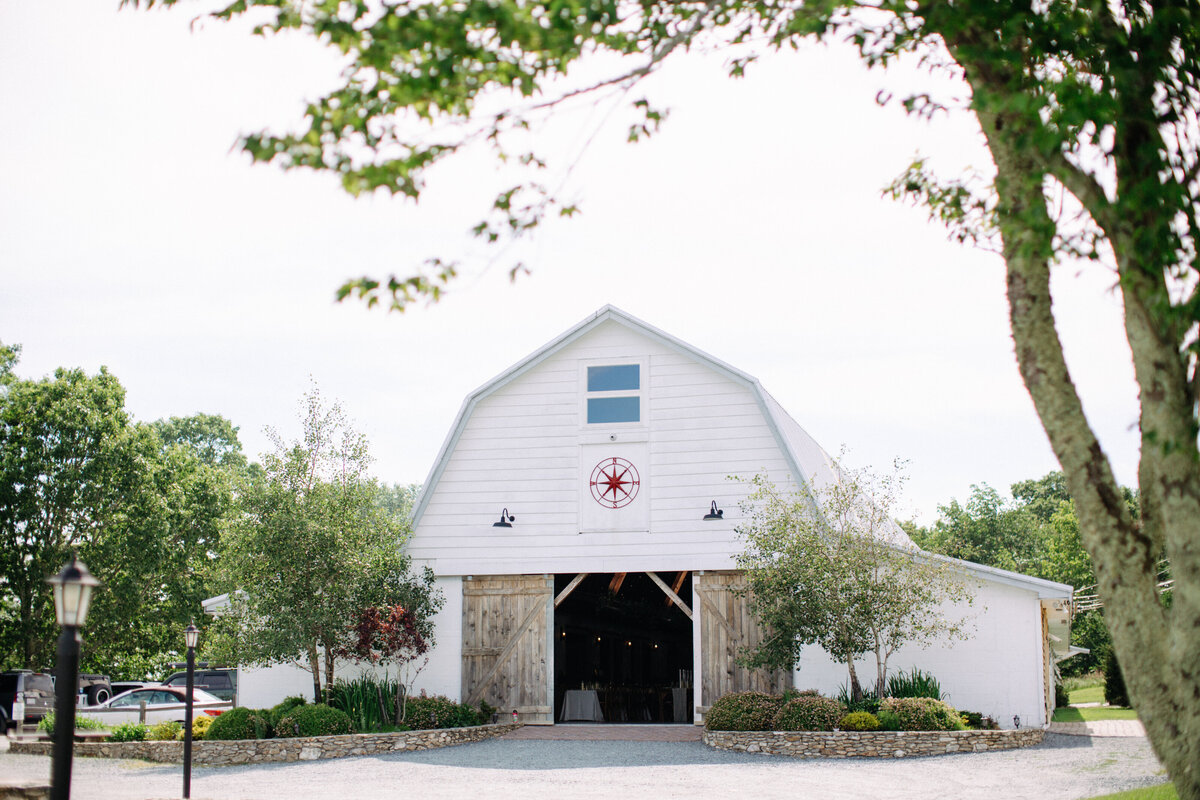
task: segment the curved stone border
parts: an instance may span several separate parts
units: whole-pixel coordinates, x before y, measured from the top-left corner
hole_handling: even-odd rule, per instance
[[[776,731],[772,732],[704,731],[702,739],[706,745],[716,748],[744,752],[783,755],[798,758],[853,758],[857,757],[894,758],[940,755],[1010,749],[1034,745],[1042,742],[1045,732],[1040,728],[1015,730],[918,731],[831,731]]]
[[[258,740],[211,741],[200,740],[193,742],[193,764],[214,766],[237,764],[302,761],[432,749],[488,739],[506,734],[523,725],[507,723],[471,727],[415,731]],[[131,759],[182,764],[183,742],[144,741],[140,742],[76,742],[74,751],[77,756]],[[51,755],[53,743],[48,741],[12,741],[9,749],[13,754]]]

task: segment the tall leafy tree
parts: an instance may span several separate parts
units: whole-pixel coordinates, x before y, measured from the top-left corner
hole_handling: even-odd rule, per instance
[[[219,578],[230,593],[230,609],[218,622],[220,637],[215,646],[243,663],[299,663],[310,669],[316,698],[333,681],[336,661],[347,631],[364,609],[402,605],[421,619],[429,619],[440,603],[429,574],[413,576],[403,548],[408,529],[404,522],[381,507],[379,486],[367,474],[370,458],[365,438],[351,428],[339,404],[325,404],[315,387],[304,399],[300,438],[289,442],[269,428],[275,451],[262,456],[262,471],[248,473],[240,488],[240,513],[223,540],[218,563]]]
[[[918,534],[917,543],[926,549],[973,562],[1029,574],[1033,573],[1041,552],[1045,532],[1037,517],[1020,504],[1010,504],[993,488],[986,484],[972,485],[972,494],[965,507],[955,500],[939,508],[939,517],[930,531]]]
[[[124,410],[124,389],[105,369],[91,377],[79,370],[58,370],[52,379],[20,380],[12,372],[18,348],[2,348],[14,357],[6,358],[0,394],[0,550],[0,633],[10,665],[40,669],[50,666],[55,631],[49,588],[44,582],[75,550],[104,584],[94,599],[83,650],[84,668],[131,678],[161,677],[162,668],[180,651],[181,630],[191,618],[200,618],[200,601],[210,593],[203,577],[229,506],[230,482],[222,469],[204,463],[189,448],[164,444],[154,426],[133,421]]]
[[[126,449],[130,422],[123,408],[124,388],[103,368],[93,377],[77,369],[58,369],[52,378],[22,381],[11,374],[18,349],[5,347],[4,381],[0,395],[0,594],[3,598],[0,634],[6,663],[23,668],[41,668],[52,663],[54,632],[53,602],[45,579],[58,571],[72,551],[99,540],[109,525],[129,511],[126,491],[137,478],[137,466]]]
[[[965,636],[971,627],[969,619],[946,616],[942,602],[970,604],[973,600],[967,578],[944,561],[897,545],[891,511],[899,483],[897,475],[881,478],[868,472],[839,469],[836,484],[808,487],[794,494],[782,492],[761,475],[752,480],[753,491],[744,503],[747,521],[737,527],[747,546],[736,562],[747,574],[749,605],[768,633],[759,647],[744,655],[747,665],[789,670],[797,666],[803,645],[817,644],[848,669],[851,691],[856,698],[863,692],[854,662],[867,653],[873,654],[876,662],[875,691],[883,694],[889,658],[904,644],[924,646]]]
[[[418,197],[428,168],[477,139],[531,173],[498,195],[475,233],[491,242],[532,230],[547,212],[574,213],[539,175],[548,163],[523,133],[538,119],[589,93],[626,91],[676,53],[698,45],[729,48],[731,75],[741,75],[762,51],[794,48],[807,38],[847,40],[870,66],[908,56],[961,81],[951,92],[921,87],[902,99],[905,109],[931,118],[945,108],[964,109],[975,116],[992,158],[976,179],[942,181],[919,160],[891,186],[894,195],[922,202],[962,240],[997,250],[1005,261],[1012,336],[1020,371],[1065,477],[1097,575],[1131,698],[1145,714],[1147,733],[1184,798],[1200,800],[1200,557],[1193,528],[1200,515],[1200,448],[1198,444],[1200,277],[1197,261],[1200,199],[1200,4],[1195,0],[1123,0],[1086,4],[1064,0],[1017,5],[986,0],[884,0],[866,5],[850,0],[647,0],[621,3],[614,0],[432,0],[420,3],[284,0],[238,0],[215,14],[222,19],[253,11],[258,32],[300,30],[338,50],[344,65],[341,83],[307,105],[305,126],[295,132],[260,132],[243,137],[242,146],[256,161],[334,172],[352,194],[383,190]],[[1067,368],[1050,294],[1051,268],[1074,257],[1101,260],[1114,270],[1139,392],[1141,519],[1131,516]],[[352,279],[341,290],[401,308],[415,296],[439,294],[457,266],[434,259],[423,273]],[[616,71],[587,87],[561,80],[579,59],[600,53]],[[1166,551],[1177,583],[1169,610],[1158,602],[1156,561]],[[634,140],[655,130],[663,113],[634,95],[640,120],[629,131]],[[126,0],[136,5],[174,4],[175,0]]]
[[[186,417],[174,417],[154,422],[153,426],[166,448],[181,446],[193,453],[202,463],[212,466],[237,470],[246,467],[247,463],[238,434],[238,428],[229,420],[219,415],[199,413]]]

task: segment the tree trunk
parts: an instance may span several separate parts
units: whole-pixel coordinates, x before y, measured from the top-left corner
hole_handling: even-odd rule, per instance
[[[309,664],[313,679],[314,697],[314,703],[322,702],[323,696],[321,682],[321,673],[319,655],[316,645],[312,644],[309,648]]]
[[[857,702],[863,698],[863,692],[859,680],[856,673],[853,654],[846,654],[845,658],[848,668],[850,680],[850,697],[853,702]]]
[[[326,643],[325,648],[325,657],[326,679],[325,686],[327,694],[332,687],[334,682],[335,664],[335,660],[333,652],[332,645]],[[318,702],[324,702],[329,698],[324,698]]]
[[[1178,356],[1163,346],[1137,292],[1144,292],[1145,273],[1122,274],[1127,329],[1141,391],[1143,437],[1141,475],[1151,517],[1145,526],[1134,525],[1101,447],[1087,421],[1064,358],[1051,307],[1050,265],[1054,257],[1055,224],[1047,213],[1042,187],[1046,172],[1038,153],[1032,151],[1033,127],[1016,112],[990,113],[976,110],[997,168],[998,215],[1006,264],[1011,327],[1020,371],[1075,500],[1082,538],[1094,561],[1107,619],[1131,696],[1158,757],[1165,764],[1181,798],[1200,800],[1200,596],[1200,555],[1193,541],[1197,518],[1195,444],[1191,399],[1179,396]],[[950,43],[977,95],[1004,93],[1013,81],[987,63],[963,58],[961,48]],[[1155,563],[1161,548],[1153,532],[1160,526],[1176,567],[1176,605],[1170,617],[1157,596]],[[1137,258],[1112,231],[1106,230],[1121,262]],[[1173,504],[1172,514],[1162,506]]]

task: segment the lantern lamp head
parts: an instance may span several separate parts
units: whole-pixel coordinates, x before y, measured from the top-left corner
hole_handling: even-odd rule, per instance
[[[197,648],[199,629],[194,625],[194,621],[191,621],[185,631],[185,644],[188,649],[193,649]]]
[[[1019,715],[1014,715],[1013,720],[1015,729],[1020,729],[1020,719]]]
[[[46,579],[53,587],[57,623],[64,627],[82,627],[85,623],[90,606],[92,591],[101,583],[88,570],[85,564],[73,554],[71,559],[56,576]]]
[[[723,519],[723,510],[718,508],[714,499],[711,504],[709,512],[704,515],[703,520],[716,520]]]

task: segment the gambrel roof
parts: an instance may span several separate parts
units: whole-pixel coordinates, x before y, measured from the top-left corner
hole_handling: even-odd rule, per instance
[[[450,457],[476,405],[482,400],[520,377],[534,367],[604,323],[611,321],[624,326],[704,365],[750,391],[788,464],[797,483],[821,482],[834,479],[832,459],[761,385],[757,379],[687,343],[682,341],[611,305],[607,305],[472,392],[465,400],[424,484],[414,510],[414,526],[418,523]],[[896,533],[900,540],[907,542],[907,537],[897,526]]]

